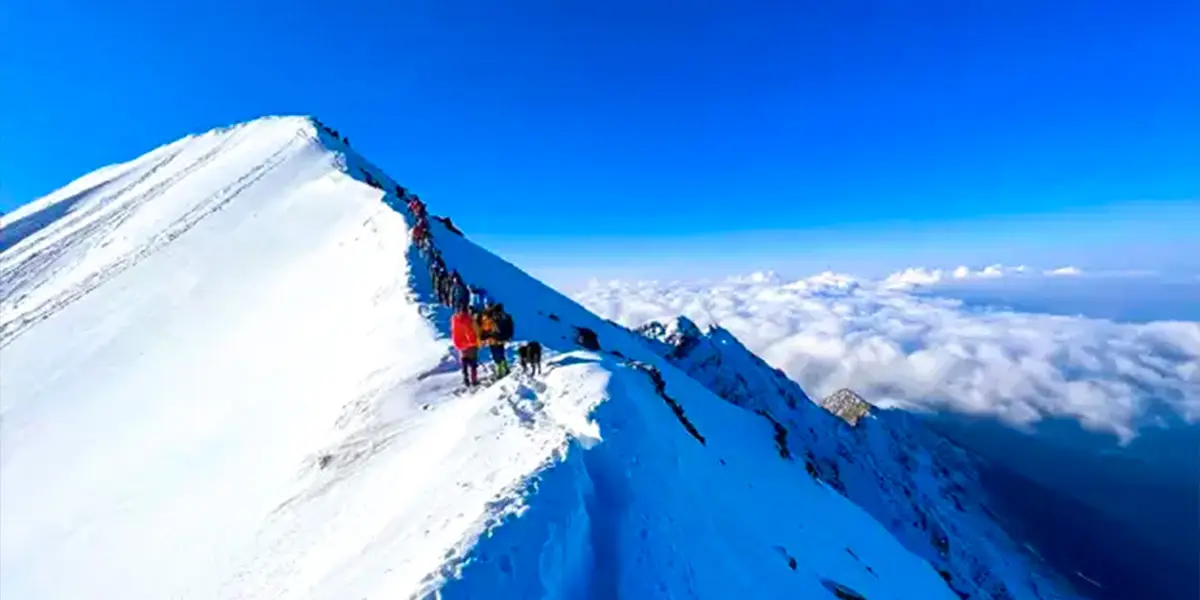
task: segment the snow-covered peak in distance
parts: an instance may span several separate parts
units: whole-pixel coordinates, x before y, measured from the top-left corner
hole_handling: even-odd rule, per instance
[[[649,346],[721,398],[762,416],[777,431],[778,452],[803,465],[812,478],[823,481],[871,513],[912,551],[929,561],[961,598],[1076,598],[1071,585],[1005,531],[996,512],[990,507],[979,478],[978,458],[928,428],[907,412],[878,410],[852,390],[841,390],[814,404],[798,385],[747,349],[728,330],[712,324],[703,332],[690,320],[682,316],[669,323],[652,322],[638,328]]]
[[[409,238],[414,221],[398,195],[397,183],[308,117],[271,117],[186,138],[129,162],[99,170],[3,218],[0,236],[0,598],[307,598],[786,598],[953,599],[957,596],[929,562],[910,551],[870,514],[780,450],[778,425],[717,395],[647,347],[639,336],[605,321],[434,220],[430,235],[448,265],[504,303],[516,322],[516,341],[539,340],[546,349],[543,376],[513,375],[473,393],[462,393],[447,330],[448,313],[433,298],[426,260]],[[575,344],[581,327],[595,333],[601,350],[588,352]],[[440,214],[439,199],[427,197],[432,213]]]

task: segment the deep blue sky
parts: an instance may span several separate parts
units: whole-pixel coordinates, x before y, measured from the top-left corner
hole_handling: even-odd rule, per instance
[[[358,149],[485,243],[534,270],[575,269],[590,255],[592,263],[621,272],[653,262],[661,268],[859,268],[991,262],[1073,263],[1140,267],[1200,261],[1184,223],[1200,216],[1200,6],[1195,0],[1102,0],[646,2],[339,2],[202,2],[40,0],[0,3],[0,209],[27,202],[95,168],[132,157],[189,133],[269,114],[313,113],[347,133]]]

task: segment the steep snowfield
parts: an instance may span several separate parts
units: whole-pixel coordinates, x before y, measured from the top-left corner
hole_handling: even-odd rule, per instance
[[[177,141],[131,162],[98,171],[0,220],[0,598],[338,598],[729,598],[956,598],[929,564],[904,549],[879,522],[779,453],[773,428],[760,416],[721,399],[658,356],[627,331],[603,320],[435,222],[434,239],[449,265],[505,303],[516,320],[518,339],[539,339],[548,351],[544,376],[515,375],[474,393],[460,394],[442,308],[431,304],[425,263],[408,238],[410,223],[395,195],[361,182],[368,171],[391,192],[396,183],[304,118],[270,118]],[[574,325],[597,331],[602,351],[582,351],[574,344]]]
[[[812,402],[798,385],[748,350],[728,331],[715,325],[702,332],[693,322],[681,316],[669,324],[653,322],[639,329],[651,347],[719,396],[764,416],[785,431],[789,446],[815,478],[828,482],[884,524],[905,546],[934,565],[954,590],[970,598],[1076,598],[1073,588],[1020,542],[1010,537],[989,503],[980,480],[978,458],[926,427],[917,418],[903,411],[878,411],[850,390],[841,390],[819,403]]]

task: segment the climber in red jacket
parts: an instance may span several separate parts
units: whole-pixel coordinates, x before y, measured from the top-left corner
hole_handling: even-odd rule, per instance
[[[464,385],[470,387],[478,385],[478,351],[480,343],[480,334],[474,318],[466,310],[460,310],[454,314],[451,320],[451,335],[454,346],[459,351],[463,377]]]
[[[423,219],[425,216],[425,204],[415,195],[409,200],[408,205],[409,209],[412,214],[419,219]]]

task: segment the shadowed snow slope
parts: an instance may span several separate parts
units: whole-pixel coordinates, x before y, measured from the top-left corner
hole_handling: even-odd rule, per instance
[[[389,178],[304,118],[269,118],[176,141],[132,162],[103,169],[4,218],[0,259],[0,597],[9,598],[169,598],[730,598],[956,598],[930,564],[910,553],[871,516],[779,453],[774,426],[752,411],[725,401],[651,351],[636,335],[601,319],[434,221],[433,236],[448,265],[502,301],[515,318],[518,339],[539,339],[547,350],[547,373],[536,378],[517,374],[474,393],[460,394],[442,309],[430,303],[426,265],[408,237],[410,224]],[[576,325],[596,331],[602,351],[584,352],[574,345]]]
[[[933,564],[954,590],[972,598],[1037,598],[1072,597],[1071,586],[1006,533],[982,490],[978,459],[927,427],[907,412],[876,410],[850,390],[840,390],[818,404],[811,402],[800,386],[750,352],[729,331],[714,325],[703,332],[684,316],[666,324],[654,322],[639,328],[652,348],[720,397],[757,413],[778,427],[780,452],[796,453],[813,476],[827,482],[885,524],[904,545]]]

